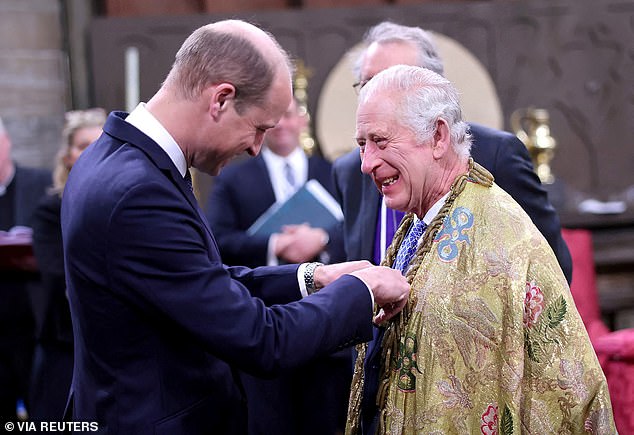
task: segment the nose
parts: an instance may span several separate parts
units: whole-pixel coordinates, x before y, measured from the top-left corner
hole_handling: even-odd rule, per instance
[[[361,171],[365,174],[371,174],[378,165],[379,164],[379,160],[376,147],[371,144],[373,143],[367,142],[365,145],[364,150],[361,154]]]
[[[262,146],[264,138],[264,134],[262,133],[257,133],[255,137],[253,145],[247,149],[247,153],[252,156],[256,156],[260,153]]]

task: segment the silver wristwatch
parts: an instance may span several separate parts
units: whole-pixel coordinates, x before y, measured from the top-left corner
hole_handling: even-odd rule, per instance
[[[323,263],[317,262],[312,262],[307,264],[304,270],[304,280],[307,292],[309,295],[316,292],[317,290],[314,279],[314,272],[316,268],[323,265]]]

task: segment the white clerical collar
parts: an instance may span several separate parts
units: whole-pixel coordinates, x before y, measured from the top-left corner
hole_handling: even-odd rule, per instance
[[[125,121],[131,124],[153,140],[165,151],[181,174],[184,177],[187,171],[187,165],[184,154],[174,139],[170,134],[160,123],[147,109],[145,103],[139,103],[135,109],[125,118]]]
[[[430,223],[436,216],[444,204],[449,195],[450,192],[447,192],[444,196],[439,199],[428,211],[423,218],[426,225],[429,225]],[[420,219],[414,214],[414,222],[416,222]]]

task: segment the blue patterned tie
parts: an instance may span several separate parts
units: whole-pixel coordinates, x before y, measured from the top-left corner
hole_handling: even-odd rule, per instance
[[[405,237],[399,248],[396,259],[393,266],[394,269],[400,270],[404,276],[410,263],[418,247],[418,241],[427,227],[423,220],[417,220],[411,227],[408,233]]]

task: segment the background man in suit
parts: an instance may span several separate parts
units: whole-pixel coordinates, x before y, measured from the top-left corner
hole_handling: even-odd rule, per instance
[[[72,377],[73,365],[73,334],[65,282],[60,212],[63,190],[71,169],[81,153],[101,135],[107,114],[105,110],[98,108],[70,111],[65,114],[65,122],[61,137],[61,146],[57,154],[53,175],[53,186],[40,200],[33,214],[32,222],[33,232],[33,248],[42,280],[41,327],[37,330],[30,389],[30,418],[37,421],[57,421],[63,417]]]
[[[24,264],[0,265],[9,269],[1,272],[0,289],[0,420],[16,420],[16,400],[21,399],[27,400],[27,394],[35,327],[29,294],[30,289],[34,290],[39,280],[32,272],[23,270]],[[47,170],[22,167],[15,164],[11,157],[12,142],[0,118],[0,230],[6,231],[16,226],[30,226],[31,217],[40,197],[44,195],[46,187],[50,185],[52,175]]]
[[[307,125],[307,118],[294,99],[276,126],[267,132],[261,154],[256,157],[230,165],[215,179],[210,195],[206,215],[217,239],[225,264],[255,267],[265,265],[275,265],[280,262],[297,263],[319,258],[323,263],[345,261],[345,256],[340,228],[334,229],[311,228],[307,225],[295,225],[281,233],[274,234],[270,237],[248,235],[247,230],[274,202],[284,202],[309,179],[317,180],[329,193],[334,194],[330,163],[318,156],[307,157],[300,145],[299,136]]]
[[[307,157],[300,145],[299,137],[307,125],[307,118],[293,98],[288,109],[275,127],[267,131],[261,155],[229,166],[215,179],[208,203],[207,216],[226,264],[243,264],[252,267],[277,264],[278,260],[291,263],[310,261],[317,258],[324,262],[345,260],[340,226],[328,230],[299,225],[270,237],[249,235],[246,230],[276,201],[283,202],[309,179],[316,179],[333,195],[330,163],[317,156]],[[329,435],[344,430],[352,363],[348,350],[319,358],[303,366],[286,371],[275,379],[265,380],[241,372],[248,400],[249,434],[310,434]],[[290,181],[286,176],[291,170]]]
[[[409,287],[396,271],[359,262],[322,266],[312,263],[252,269],[224,266],[214,238],[191,190],[189,166],[214,176],[232,158],[245,152],[257,156],[265,131],[275,126],[291,102],[291,76],[288,58],[272,36],[245,22],[232,20],[205,25],[193,32],[179,49],[173,67],[158,92],[145,104],[140,104],[132,113],[114,112],[107,119],[102,136],[81,155],[70,174],[62,201],[62,229],[66,272],[75,344],[75,364],[71,389],[73,419],[98,423],[101,431],[120,434],[156,433],[161,434],[246,433],[246,407],[236,369],[266,375],[307,362],[311,358],[371,338],[373,301],[383,308],[374,321],[382,322],[403,308]]]
[[[492,173],[496,182],[520,204],[547,240],[554,252],[569,283],[572,275],[572,264],[569,251],[562,237],[559,219],[536,175],[526,148],[514,135],[471,123],[470,127],[473,138],[472,157]],[[354,150],[336,161],[332,167],[338,197],[344,213],[344,241],[348,259],[365,259],[372,260],[379,264],[403,215],[386,207],[369,178],[361,173],[359,151]],[[356,87],[361,87],[379,72],[391,66],[401,64],[425,67],[443,75],[443,65],[429,34],[420,28],[404,26],[388,22],[383,22],[369,29],[363,41],[365,45],[354,68],[358,79]]]

